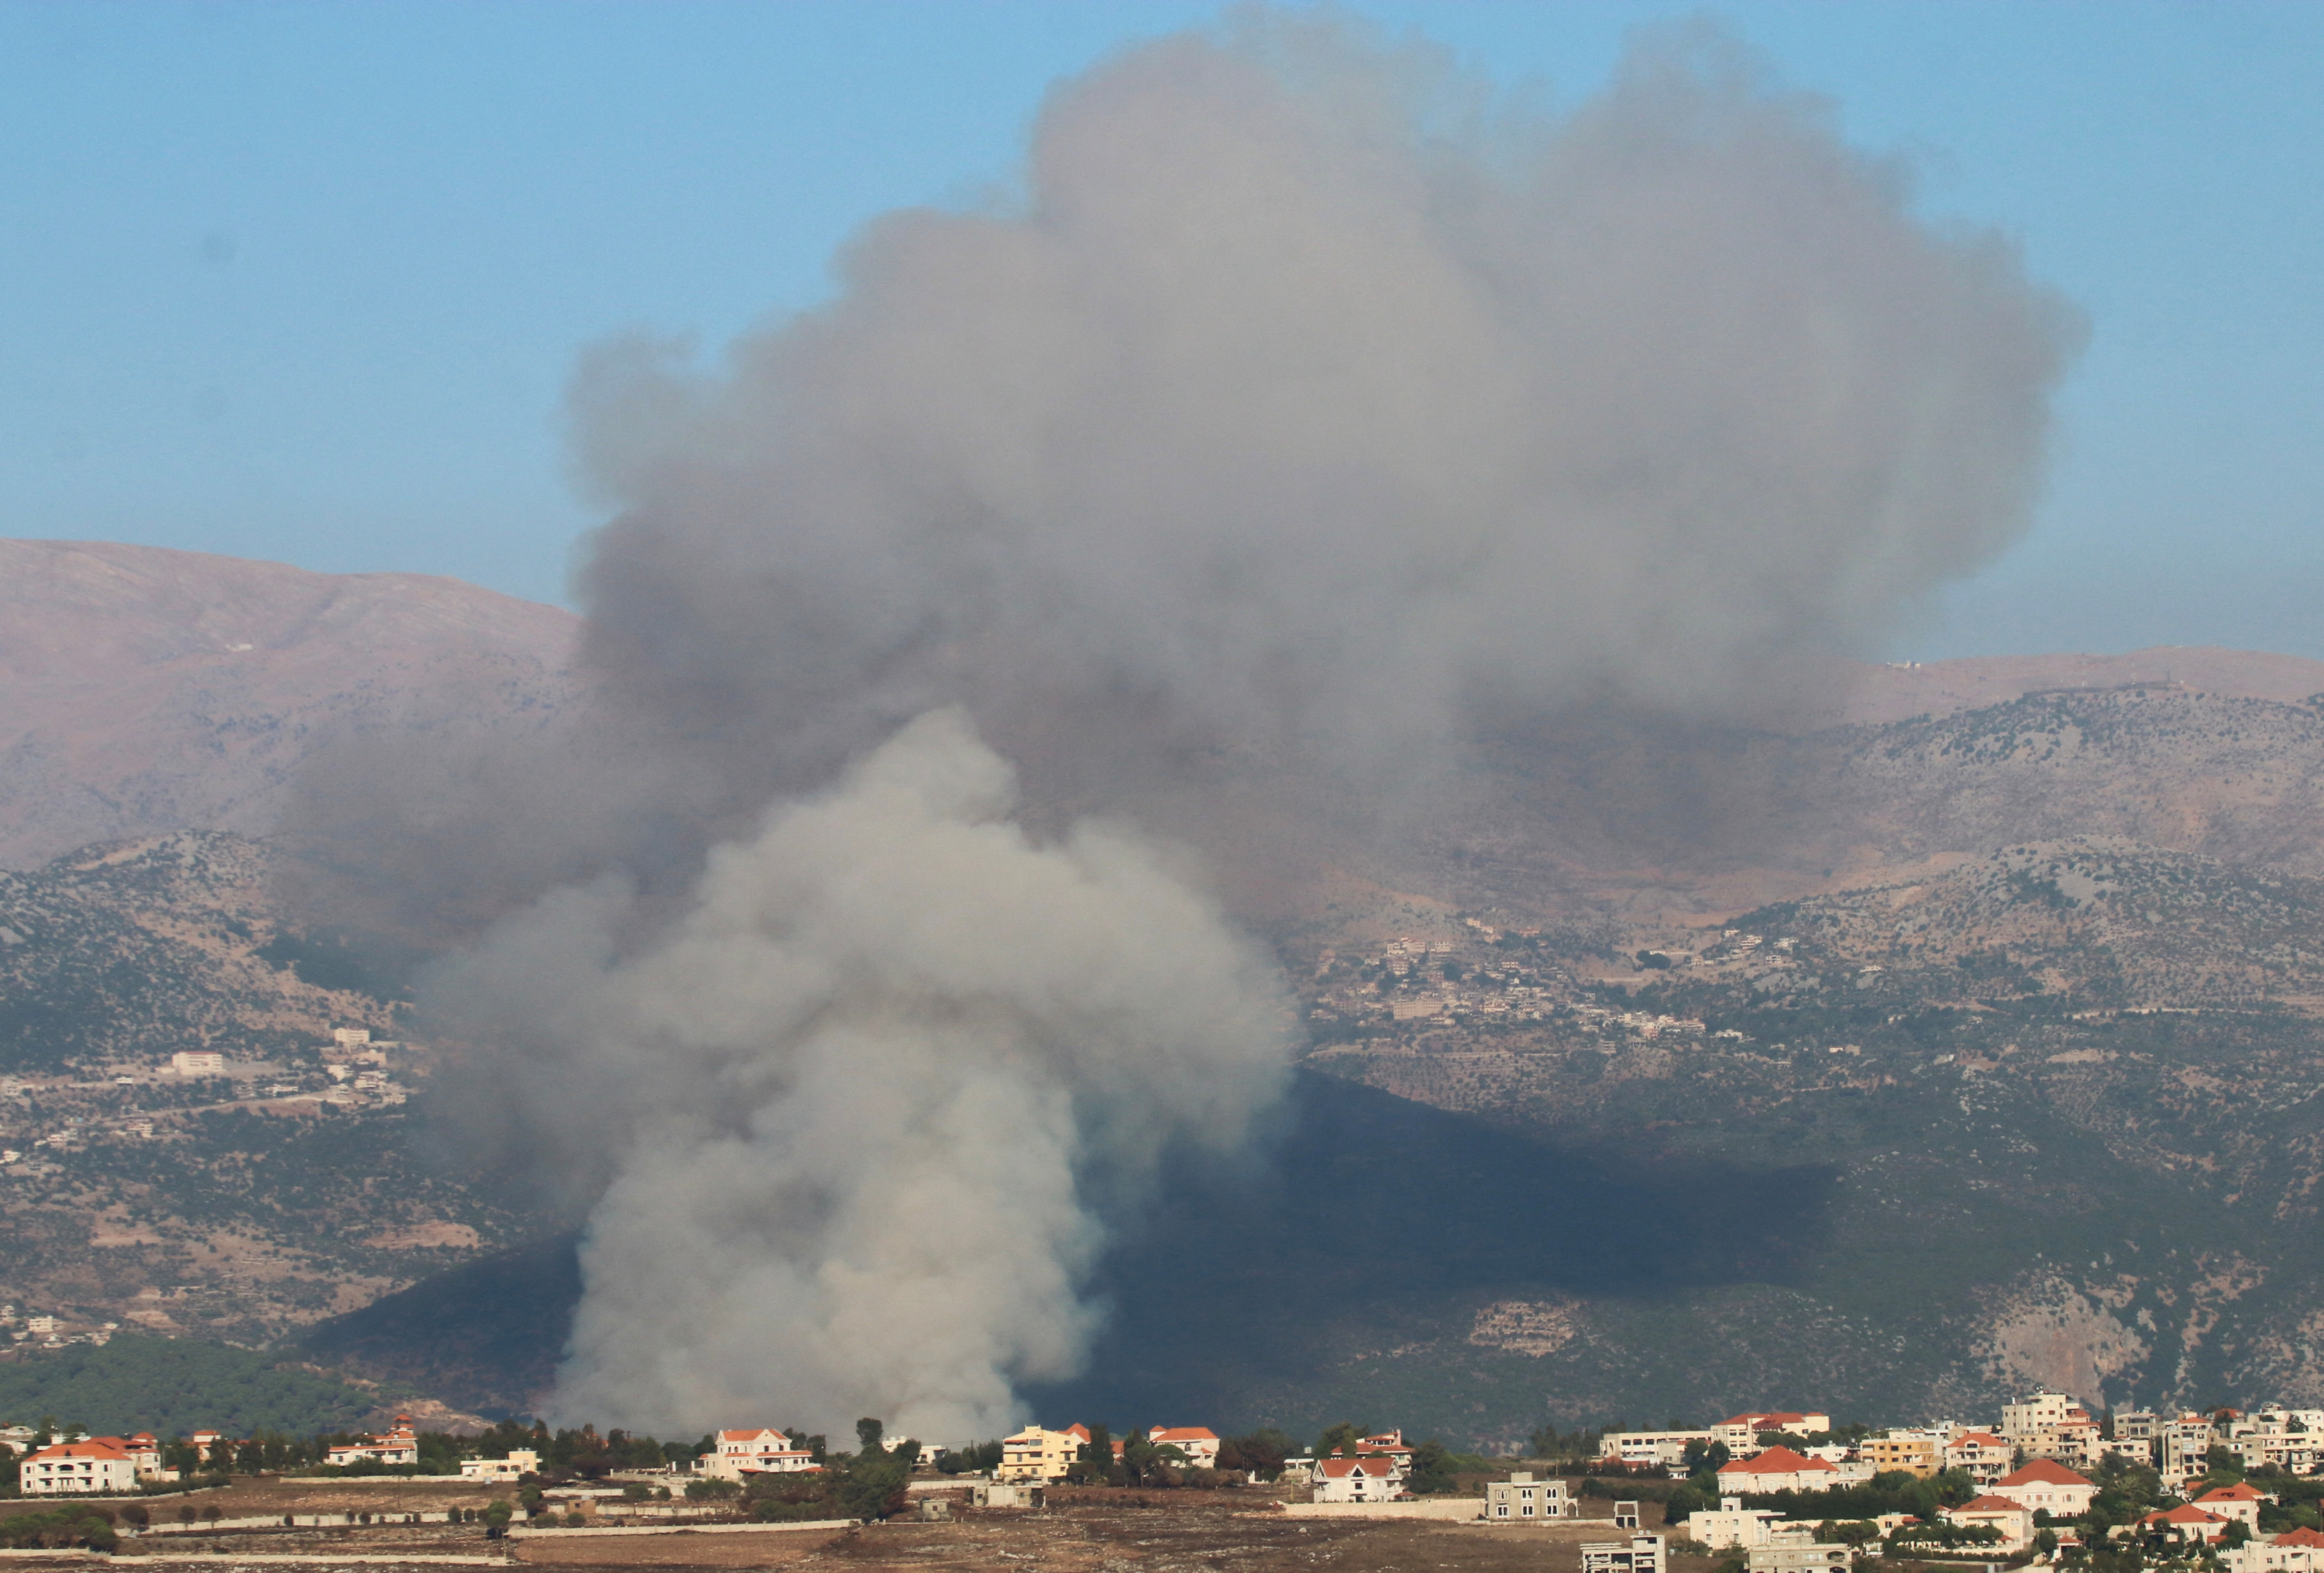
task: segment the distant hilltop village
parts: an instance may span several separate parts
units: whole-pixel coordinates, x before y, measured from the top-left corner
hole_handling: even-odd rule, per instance
[[[338,1527],[357,1513],[301,1511],[298,1482],[445,1481],[462,1492],[434,1512],[442,1522],[480,1522],[491,1533],[792,1522],[818,1525],[1093,1504],[1112,1489],[1184,1491],[1188,1503],[1223,1501],[1293,1518],[1438,1520],[1489,1528],[1606,1529],[1608,1538],[1575,1541],[1582,1573],[1671,1573],[1672,1558],[1717,1559],[1720,1573],[1828,1573],[1878,1554],[1925,1567],[1929,1559],[2091,1566],[2093,1573],[2184,1567],[2190,1573],[2324,1573],[2324,1409],[2098,1413],[2068,1394],[2045,1389],[2003,1406],[1997,1421],[1873,1429],[1806,1411],[1744,1412],[1696,1429],[1534,1433],[1531,1458],[1490,1459],[1343,1423],[1304,1449],[1273,1428],[1231,1437],[1198,1424],[1143,1427],[1115,1438],[1103,1424],[1034,1425],[1005,1438],[950,1448],[887,1438],[880,1421],[860,1421],[853,1452],[791,1427],[724,1428],[690,1443],[507,1421],[477,1436],[418,1431],[407,1415],[382,1432],[296,1440],[274,1434],[236,1439],[209,1428],[171,1440],[0,1427],[0,1448],[21,1495],[127,1502],[87,1537],[250,1528]],[[223,1486],[251,1474],[270,1476],[288,1511],[243,1526],[218,1507],[179,1509],[174,1526],[134,1499]]]

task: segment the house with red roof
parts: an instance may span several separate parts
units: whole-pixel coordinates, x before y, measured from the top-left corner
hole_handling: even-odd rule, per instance
[[[1312,1500],[1318,1503],[1386,1502],[1396,1498],[1403,1493],[1403,1473],[1392,1458],[1384,1452],[1375,1452],[1352,1455],[1335,1455],[1319,1459],[1313,1480]]]
[[[1951,1437],[1942,1449],[1943,1467],[1962,1470],[1980,1487],[1989,1486],[2011,1469],[2015,1449],[2007,1440],[1993,1433],[1963,1429]]]
[[[2138,1530],[2146,1537],[2189,1544],[2210,1544],[2224,1540],[2230,1520],[2188,1503],[2166,1511],[2153,1513],[2138,1521]]]
[[[1825,1459],[1808,1457],[1785,1447],[1776,1445],[1746,1460],[1731,1461],[1718,1471],[1717,1481],[1721,1495],[1748,1495],[1784,1491],[1816,1491],[1831,1489],[1843,1483],[1840,1468]]]
[[[1992,1528],[2000,1533],[2002,1548],[2012,1551],[2022,1550],[2033,1538],[2033,1511],[2015,1500],[1993,1495],[1982,1495],[1960,1506],[1942,1510],[1946,1521],[1958,1526]]]
[[[369,1459],[391,1466],[418,1464],[417,1438],[409,1417],[399,1414],[388,1432],[365,1436],[354,1442],[331,1446],[327,1454],[326,1463],[344,1467]],[[208,1456],[216,1457],[215,1449],[222,1444],[215,1440]]]
[[[133,1494],[136,1487],[136,1471],[128,1453],[114,1440],[89,1440],[52,1445],[32,1453],[20,1463],[20,1490],[26,1495],[101,1495]]]
[[[1992,1484],[1989,1493],[2016,1501],[2031,1511],[2043,1511],[2060,1517],[2079,1517],[2087,1512],[2098,1488],[2093,1482],[2052,1459],[2036,1458]]]
[[[1044,1483],[1061,1479],[1078,1458],[1080,1449],[1089,1443],[1092,1436],[1086,1426],[1076,1422],[1058,1431],[1033,1426],[1003,1440],[1003,1457],[994,1476],[1000,1482]]]
[[[2224,1550],[2218,1554],[2228,1573],[2324,1573],[2324,1533],[2302,1527],[2276,1536],[2272,1541],[2255,1539],[2243,1545]]]
[[[810,1450],[798,1447],[785,1432],[764,1427],[722,1430],[714,1434],[714,1450],[696,1461],[697,1471],[716,1477],[740,1481],[756,1474],[812,1471],[817,1467]]]
[[[2258,1528],[2259,1507],[2269,1499],[2247,1483],[2237,1482],[2209,1490],[2193,1499],[2194,1505],[2224,1517],[2240,1522],[2255,1532]]]
[[[1221,1443],[1219,1438],[1210,1429],[1200,1427],[1156,1427],[1148,1431],[1148,1440],[1156,1446],[1174,1446],[1185,1453],[1190,1465],[1204,1467],[1215,1467]]]

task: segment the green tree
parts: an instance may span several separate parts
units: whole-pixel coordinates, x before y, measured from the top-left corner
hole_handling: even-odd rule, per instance
[[[1315,1447],[1315,1456],[1320,1458],[1342,1449],[1351,1449],[1370,1431],[1351,1421],[1343,1421],[1327,1429],[1319,1439]]]
[[[1456,1485],[1448,1450],[1440,1440],[1433,1438],[1420,1443],[1414,1449],[1412,1462],[1407,1473],[1406,1487],[1416,1495],[1433,1495],[1452,1490]]]
[[[864,1447],[847,1463],[839,1491],[840,1504],[845,1516],[867,1522],[883,1520],[902,1510],[906,1504],[910,1461],[873,1445]]]
[[[877,1418],[866,1417],[858,1420],[855,1428],[859,1440],[859,1452],[868,1453],[883,1451],[881,1445],[884,1433],[884,1423]]]

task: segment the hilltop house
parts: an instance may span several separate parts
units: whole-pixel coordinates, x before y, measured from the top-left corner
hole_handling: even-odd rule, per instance
[[[1201,1427],[1157,1427],[1148,1430],[1148,1440],[1157,1447],[1171,1446],[1178,1448],[1194,1467],[1214,1467],[1222,1442],[1211,1430]]]
[[[2219,1554],[2227,1573],[2324,1573],[2324,1533],[2302,1527],[2276,1536],[2272,1541],[2255,1540],[2240,1547],[2227,1549]]]

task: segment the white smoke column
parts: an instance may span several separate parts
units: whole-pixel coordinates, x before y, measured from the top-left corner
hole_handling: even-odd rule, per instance
[[[916,1435],[953,1440],[999,1434],[1014,1420],[1012,1384],[1076,1372],[1093,1324],[1079,1291],[1103,1237],[1099,1217],[1109,1200],[1135,1196],[1172,1141],[1231,1152],[1283,1084],[1287,1020],[1274,971],[1132,833],[1086,822],[1044,846],[1010,821],[1013,776],[953,711],[912,722],[823,797],[777,811],[756,837],[714,850],[690,908],[636,955],[618,956],[614,940],[630,904],[619,888],[565,894],[507,921],[445,981],[444,992],[534,1059],[536,1104],[568,1110],[609,1152],[616,1176],[595,1210],[582,1253],[586,1286],[558,1409],[669,1433],[795,1418],[837,1428],[867,1412]]]

